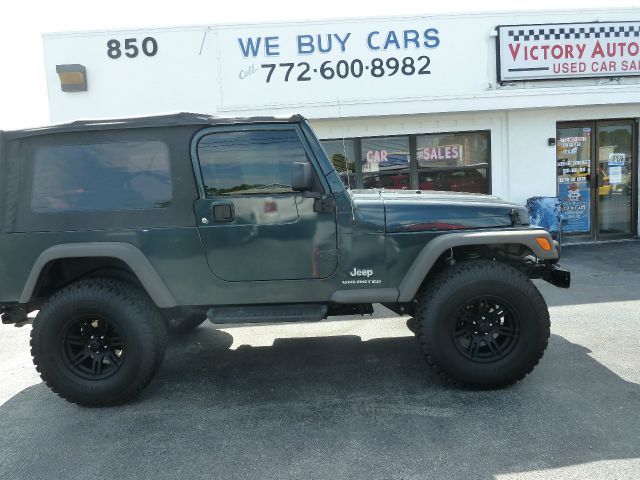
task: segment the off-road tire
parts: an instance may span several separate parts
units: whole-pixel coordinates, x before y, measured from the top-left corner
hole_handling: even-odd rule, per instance
[[[93,407],[122,404],[134,398],[147,385],[159,368],[164,357],[167,343],[166,328],[159,312],[146,293],[127,283],[115,280],[94,278],[76,282],[54,294],[42,308],[34,321],[31,336],[31,354],[36,368],[45,384],[61,397],[76,404]],[[76,327],[77,322],[81,322],[80,332],[89,321],[89,328],[94,329],[93,325],[111,325],[113,336],[121,341],[120,357],[109,364],[100,361],[100,371],[111,369],[108,377],[104,378],[80,372],[73,361],[69,361],[65,345],[70,344],[85,357],[84,364],[96,361],[86,357],[86,352],[93,353],[94,344],[82,346],[87,334],[69,335],[72,340],[67,342],[65,333]],[[101,318],[93,324],[91,318]]]
[[[168,332],[170,334],[174,334],[178,335],[187,333],[195,329],[207,320],[206,314],[193,312],[182,317],[172,317],[168,319],[166,323]]]
[[[415,315],[418,322],[417,338],[428,364],[448,383],[479,389],[490,389],[503,387],[521,380],[538,364],[547,346],[550,333],[550,323],[547,305],[537,288],[524,274],[512,267],[495,261],[483,260],[474,260],[459,263],[441,272],[420,289],[418,294]],[[496,308],[497,315],[492,316],[493,327],[488,326],[483,316],[477,318],[475,311],[485,311],[493,301],[505,307],[505,315],[498,322],[504,330],[504,337],[499,333],[484,333],[489,329],[496,328],[495,318],[499,318],[500,309]],[[482,335],[489,335],[506,347],[502,353],[495,353],[497,343],[484,341]],[[474,330],[478,327],[469,318],[483,320],[483,330],[474,336]],[[486,358],[472,358],[473,341],[477,346],[476,354],[482,351]],[[518,335],[512,334],[512,329],[504,325],[515,325],[517,320]]]

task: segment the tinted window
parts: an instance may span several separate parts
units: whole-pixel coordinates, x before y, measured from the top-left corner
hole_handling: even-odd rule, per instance
[[[201,139],[198,145],[198,155],[201,167],[206,196],[209,198],[222,195],[273,194],[294,192],[291,187],[293,162],[307,161],[306,153],[296,132],[292,130],[259,130],[251,131],[216,133],[207,135]]]
[[[31,208],[35,213],[125,210],[165,207],[170,203],[172,195],[169,155],[168,147],[161,141],[120,141],[122,142],[50,146],[39,148],[35,153],[33,186],[31,201]]]

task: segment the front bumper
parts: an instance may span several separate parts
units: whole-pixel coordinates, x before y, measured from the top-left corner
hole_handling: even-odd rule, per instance
[[[571,283],[571,276],[570,272],[557,266],[555,263],[549,262],[539,263],[528,268],[528,274],[529,278],[535,278],[544,280],[559,288],[569,288]]]
[[[559,267],[554,264],[547,266],[541,278],[557,287],[562,288],[569,288],[571,283],[571,276],[570,272]]]

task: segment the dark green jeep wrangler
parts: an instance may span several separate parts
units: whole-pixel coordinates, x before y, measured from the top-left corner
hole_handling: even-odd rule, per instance
[[[38,310],[31,334],[32,359],[46,384],[65,399],[85,405],[109,405],[125,402],[138,394],[161,366],[168,330],[188,330],[208,319],[215,324],[317,321],[329,316],[371,313],[374,302],[415,318],[415,332],[428,363],[450,382],[478,388],[495,388],[515,382],[531,371],[543,354],[550,334],[548,308],[530,278],[543,278],[560,287],[569,287],[569,273],[557,267],[558,249],[546,231],[530,227],[525,209],[490,196],[418,191],[348,191],[303,117],[222,119],[193,113],[143,118],[73,123],[47,128],[0,133],[0,305],[3,323],[26,323],[28,313]]]

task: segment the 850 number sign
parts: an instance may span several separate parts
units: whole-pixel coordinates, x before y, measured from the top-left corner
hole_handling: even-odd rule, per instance
[[[140,54],[140,50],[146,57],[152,57],[156,55],[158,51],[158,44],[156,39],[152,37],[145,37],[138,47],[138,38],[128,38],[124,40],[124,46],[118,39],[110,39],[107,43],[107,56],[112,59],[117,59],[121,57],[123,53],[127,58],[135,58]]]

